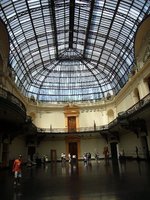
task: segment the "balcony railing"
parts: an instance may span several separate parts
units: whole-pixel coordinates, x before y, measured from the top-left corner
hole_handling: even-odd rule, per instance
[[[51,128],[53,127],[47,128],[37,128],[37,132],[40,133],[59,134],[61,133],[66,134],[70,134],[89,133],[98,132],[108,130],[112,127],[118,124],[118,118],[117,118],[113,120],[113,121],[106,125],[98,126],[95,125],[91,127],[83,127],[77,128],[75,132],[68,132],[68,129],[66,128]],[[142,99],[131,107],[126,111],[124,111],[118,114],[119,117],[122,118],[126,118],[131,115],[142,109],[148,105],[150,104],[150,93]],[[0,98],[1,98],[5,99],[14,104],[18,107],[24,112],[22,113],[26,113],[26,109],[23,103],[16,97],[8,91],[7,91],[2,88],[0,88]]]
[[[2,88],[0,88],[0,97],[4,99],[9,101],[10,102],[14,104],[18,107],[24,112],[26,113],[26,109],[23,103],[15,96],[8,91],[7,91]]]
[[[135,104],[126,111],[125,111],[118,113],[118,117],[108,124],[109,129],[110,128],[114,126],[118,123],[118,118],[121,119],[127,119],[130,115],[135,114],[140,111],[140,110],[144,108],[148,105],[150,105],[150,93],[147,95],[142,99]]]
[[[83,127],[77,128],[75,132],[68,132],[68,129],[66,128],[38,128],[37,131],[39,133],[48,133],[52,134],[54,133],[58,134],[56,133],[60,134],[58,133],[71,134],[86,133],[97,132],[108,129],[108,125],[103,126],[105,125],[101,126],[98,126],[94,127],[96,126],[90,127]]]
[[[137,111],[138,111],[150,103],[150,93],[147,95],[142,99],[134,105],[127,110],[126,113],[128,115],[129,115],[136,112]]]
[[[71,134],[92,133],[90,132],[94,133],[95,131],[95,133],[103,131],[107,131],[111,129],[114,126],[118,124],[118,117],[111,122],[109,124],[100,126],[84,127],[77,128],[75,132],[68,132],[68,129],[66,128],[51,128],[53,127],[47,128],[37,128],[37,132],[40,133],[48,133],[53,135],[54,133],[57,134],[62,134],[60,133],[67,134]],[[134,112],[141,110],[139,109],[143,108],[150,103],[150,93],[134,105],[131,107],[126,111],[120,113],[119,116],[120,117],[126,118],[127,117],[131,114],[136,113]]]

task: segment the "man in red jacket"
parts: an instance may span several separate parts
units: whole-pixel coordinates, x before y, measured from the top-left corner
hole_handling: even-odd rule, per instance
[[[20,185],[20,179],[22,176],[22,172],[21,174],[22,170],[21,167],[22,169],[22,157],[20,154],[19,156],[16,160],[15,158],[13,165],[12,170],[13,171],[15,180],[14,181],[14,185],[17,185],[15,184]]]

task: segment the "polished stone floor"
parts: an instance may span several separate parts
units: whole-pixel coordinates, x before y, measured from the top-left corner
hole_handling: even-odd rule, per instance
[[[99,162],[93,161],[89,164],[85,165],[83,161],[80,161],[76,164],[72,164],[67,163],[63,165],[60,162],[56,163],[48,163],[45,165],[29,167],[23,166],[23,175],[22,179],[21,186],[13,187],[13,176],[10,169],[0,170],[0,199],[3,200],[146,200],[150,199],[150,163],[143,161],[138,162],[134,161],[112,162],[111,160],[107,164],[103,159]]]

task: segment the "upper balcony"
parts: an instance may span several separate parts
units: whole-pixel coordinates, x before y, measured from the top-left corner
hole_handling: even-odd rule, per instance
[[[7,91],[2,88],[0,88],[0,113],[1,129],[3,130],[12,129],[16,130],[19,127],[26,122],[26,109],[23,103],[15,96],[8,91]]]

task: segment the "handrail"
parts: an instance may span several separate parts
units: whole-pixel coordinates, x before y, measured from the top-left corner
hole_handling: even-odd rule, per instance
[[[142,99],[135,104],[126,111],[127,115],[129,115],[140,109],[149,103],[150,103],[150,93],[147,95]]]
[[[0,87],[0,97],[2,97],[2,98],[7,100],[18,106],[22,111],[26,113],[26,109],[25,106],[18,98],[8,91]]]
[[[77,128],[75,132],[69,132],[67,128],[55,128],[49,127],[51,128],[37,128],[37,132],[40,133],[48,133],[53,134],[53,133],[57,134],[58,132],[58,134],[62,133],[69,134],[74,133],[78,134],[79,133],[96,132],[105,131],[110,129],[110,128],[118,123],[118,116],[117,118],[110,122],[109,124],[100,126],[84,127]],[[143,107],[149,103],[150,103],[150,93],[147,95],[142,99],[138,102],[132,106],[126,111],[120,113],[119,116],[124,117],[129,117],[127,116],[135,112]]]
[[[90,127],[82,127],[78,128],[74,131],[73,132],[69,132],[67,128],[37,128],[37,132],[40,133],[68,133],[66,134],[70,133],[68,134],[75,133],[81,133],[82,131],[82,133],[86,132],[84,133],[91,132],[96,132],[104,130],[107,130],[108,128],[108,126],[107,125],[103,126],[105,125],[101,126],[98,126],[94,127],[96,126]]]
[[[113,120],[113,121],[108,124],[108,127],[111,127],[115,125],[118,121],[118,117],[119,117],[120,118],[125,118],[134,113],[138,111],[144,107],[145,106],[149,104],[150,102],[150,93],[148,94],[143,98],[140,100],[135,104],[128,109],[128,110],[118,113],[118,116],[117,118]]]
[[[123,112],[119,113],[118,114],[119,117],[127,117],[131,114],[132,114],[145,106],[150,103],[150,93],[147,95],[142,99],[132,106],[127,110]],[[74,133],[88,132],[96,132],[104,130],[108,130],[109,129],[118,122],[117,118],[110,122],[109,124],[100,126],[84,127],[77,128]],[[24,112],[26,112],[26,109],[24,105],[18,98],[8,91],[0,87],[0,97],[6,99],[16,105]],[[49,127],[51,128],[37,128],[37,132],[40,133],[72,133],[74,132],[68,132],[68,129],[66,128],[55,128]]]

